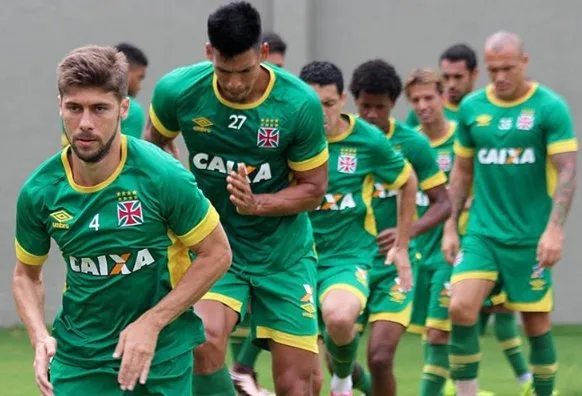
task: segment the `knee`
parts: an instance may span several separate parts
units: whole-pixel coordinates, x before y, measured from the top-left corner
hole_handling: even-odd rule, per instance
[[[449,332],[446,332],[441,330],[429,328],[427,331],[427,339],[430,344],[441,345],[448,344],[449,336]]]
[[[451,319],[453,323],[457,324],[466,325],[472,325],[477,322],[478,314],[479,310],[474,308],[474,304],[469,299],[456,298],[453,296],[450,303],[449,310],[449,314]]]
[[[343,310],[334,310],[324,315],[324,320],[327,332],[332,339],[337,343],[349,343],[355,331],[355,318],[350,313]]]
[[[524,330],[528,337],[534,337],[542,335],[550,331],[551,329],[551,321],[549,313],[545,312],[523,312],[522,315]]]
[[[311,387],[313,394],[313,395],[317,396],[320,395],[323,384],[324,379],[322,369],[321,362],[318,360],[312,371],[311,382]]]
[[[205,337],[205,342],[198,346],[194,352],[194,358],[196,362],[196,370],[200,369],[203,372],[212,372],[218,370],[224,365],[224,361],[226,354],[226,349],[230,330],[225,328],[225,326],[219,321],[215,321],[209,320],[204,323]]]
[[[392,372],[394,358],[396,347],[396,345],[387,344],[383,344],[371,349],[368,356],[368,361],[369,367],[372,372],[375,376],[380,375],[384,375]]]
[[[297,396],[310,394],[312,386],[311,380],[312,376],[312,370],[298,372],[291,369],[288,369],[276,375],[274,379],[276,395],[289,396]]]

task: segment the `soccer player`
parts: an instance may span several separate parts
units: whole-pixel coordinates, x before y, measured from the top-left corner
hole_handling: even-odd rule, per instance
[[[129,109],[125,118],[121,120],[121,130],[123,134],[139,138],[142,136],[145,125],[145,113],[141,105],[135,99],[138,93],[141,89],[141,85],[146,75],[148,64],[148,59],[142,50],[129,43],[120,43],[113,47],[125,55],[129,65],[128,70],[128,91]],[[63,126],[61,137],[61,144],[63,148],[70,144]]]
[[[261,37],[261,42],[268,44],[269,48],[269,54],[266,58],[265,61],[273,64],[280,67],[284,67],[285,59],[287,48],[287,43],[283,40],[279,34],[272,32],[267,32]]]
[[[451,208],[446,185],[446,176],[439,168],[429,140],[423,135],[390,117],[390,112],[401,93],[402,83],[393,66],[382,60],[376,59],[365,62],[357,67],[353,73],[350,89],[360,116],[367,121],[379,127],[396,149],[400,151],[411,164],[419,180],[418,185],[427,196],[429,201],[429,208],[421,218],[413,224],[410,237],[414,238],[436,227],[450,215]],[[373,394],[392,395],[396,393],[396,383],[393,371],[393,360],[397,345],[402,334],[410,322],[413,292],[401,286],[404,280],[399,277],[393,266],[385,266],[383,256],[393,245],[396,236],[397,198],[396,193],[381,182],[375,182],[374,197],[372,204],[379,233],[377,238],[380,249],[373,262],[369,281],[370,293],[366,310],[372,324],[368,354],[368,360],[373,380]],[[409,252],[416,266],[419,259],[415,245],[412,242]]]
[[[561,257],[564,240],[563,226],[573,198],[575,186],[577,140],[574,134],[570,110],[564,99],[549,88],[526,77],[528,57],[517,34],[501,31],[490,36],[485,43],[485,60],[491,81],[490,85],[468,96],[460,106],[455,162],[451,178],[453,213],[445,227],[443,249],[449,261],[455,260],[452,278],[453,290],[449,313],[453,324],[451,336],[451,377],[455,380],[459,396],[476,395],[478,365],[480,360],[477,319],[481,305],[498,281],[507,293],[507,307],[522,313],[524,328],[531,345],[530,360],[533,373],[533,386],[526,395],[548,396],[552,394],[557,366],[555,349],[551,333],[550,311],[554,308],[551,270]],[[470,209],[468,229],[460,251],[456,227],[460,213],[468,196],[470,186],[474,184],[474,202]]]
[[[209,16],[207,54],[210,61],[175,69],[163,77],[156,85],[151,106],[148,139],[165,148],[182,131],[189,153],[189,163],[203,190],[219,212],[233,251],[233,266],[194,309],[202,316],[208,341],[195,350],[195,394],[202,394],[216,385],[221,387],[222,394],[235,394],[229,373],[225,366],[226,347],[229,335],[250,304],[252,313],[252,331],[257,343],[271,349],[276,395],[302,395],[309,392],[312,366],[317,349],[317,321],[314,297],[316,281],[316,256],[313,247],[313,236],[307,212],[320,204],[327,187],[327,165],[328,153],[321,105],[315,92],[301,80],[282,69],[262,64],[268,53],[268,44],[260,44],[261,18],[255,8],[247,2],[233,2],[219,8]]]
[[[204,341],[203,322],[193,313],[192,306],[229,267],[231,258],[230,248],[216,211],[198,188],[195,179],[180,163],[150,144],[120,134],[120,121],[128,112],[127,87],[127,63],[123,54],[110,47],[89,46],[76,49],[68,54],[58,66],[59,106],[70,146],[53,156],[36,169],[24,184],[18,197],[15,246],[17,259],[13,279],[14,296],[19,314],[25,325],[35,351],[34,368],[36,382],[43,395],[120,394],[130,390],[140,394],[173,395],[189,395],[192,387],[192,347]],[[56,318],[51,336],[45,327],[42,270],[52,238],[61,251],[67,270],[63,306]],[[196,255],[193,262],[189,250]]]
[[[439,59],[439,65],[441,74],[445,84],[445,117],[450,120],[455,121],[459,105],[462,99],[473,90],[478,77],[479,72],[476,54],[474,50],[465,44],[456,44],[444,50]],[[414,109],[411,109],[406,120],[407,124],[412,127],[418,127],[420,123],[419,119]]]
[[[318,94],[325,113],[325,127],[330,155],[329,180],[328,189],[320,206],[310,214],[318,256],[318,279],[317,290],[319,309],[325,329],[323,333],[326,347],[331,356],[333,372],[331,387],[331,395],[352,395],[352,373],[359,340],[359,334],[356,321],[365,307],[369,293],[368,284],[368,273],[377,250],[376,238],[377,232],[372,203],[374,183],[381,183],[398,194],[400,202],[394,243],[384,264],[393,262],[404,289],[410,289],[412,280],[408,250],[410,229],[416,209],[416,176],[400,153],[396,153],[389,141],[379,130],[362,119],[343,113],[346,97],[342,73],[337,66],[329,62],[314,61],[301,68],[300,78],[311,85]]]

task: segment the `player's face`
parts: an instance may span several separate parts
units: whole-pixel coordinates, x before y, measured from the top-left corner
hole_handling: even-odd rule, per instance
[[[227,100],[240,103],[244,101],[251,93],[260,74],[261,67],[260,64],[265,58],[269,51],[266,43],[258,49],[252,48],[245,52],[233,57],[224,57],[218,51],[207,44],[207,57],[214,63],[214,70],[221,93]]]
[[[271,53],[267,56],[266,61],[276,65],[280,67],[284,67],[285,57],[282,53],[274,52],[276,53]]]
[[[408,98],[421,124],[431,124],[442,118],[445,100],[445,96],[438,92],[436,83],[429,84],[415,84],[409,87],[408,92]]]
[[[128,76],[128,92],[131,97],[136,97],[141,89],[143,80],[145,79],[147,67],[143,66],[130,66]]]
[[[387,131],[389,127],[390,112],[394,106],[394,102],[386,95],[361,92],[355,102],[359,115],[365,120],[377,126],[384,131]]]
[[[494,86],[496,95],[501,99],[511,100],[516,98],[517,92],[525,81],[525,73],[528,61],[528,57],[516,48],[507,46],[500,51],[495,51],[490,49],[485,52],[485,59],[490,79]]]
[[[346,95],[345,93],[340,94],[338,91],[337,86],[333,84],[325,85],[321,85],[313,84],[312,86],[317,93],[323,106],[324,118],[324,125],[326,133],[332,131],[336,131],[345,103]]]
[[[60,112],[67,137],[75,154],[85,162],[93,163],[98,162],[107,155],[120,128],[120,119],[127,117],[128,105],[128,99],[118,100],[113,92],[106,92],[99,88],[78,88],[69,90],[60,97]]]
[[[445,59],[443,59],[440,64],[441,73],[445,83],[445,93],[448,101],[454,104],[459,104],[462,98],[473,90],[474,85],[478,72],[476,68],[472,73],[467,67],[466,61],[462,60],[453,62]]]

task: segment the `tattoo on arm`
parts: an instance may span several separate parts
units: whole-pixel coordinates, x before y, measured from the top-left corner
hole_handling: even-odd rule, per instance
[[[550,158],[558,173],[558,180],[556,189],[553,198],[553,205],[549,223],[561,227],[564,225],[572,203],[576,186],[576,152],[569,152],[552,155]]]

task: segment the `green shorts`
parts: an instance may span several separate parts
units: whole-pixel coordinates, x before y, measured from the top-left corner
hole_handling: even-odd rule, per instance
[[[450,299],[450,281],[452,270],[452,266],[442,266],[435,268],[426,267],[421,265],[415,275],[415,284],[413,306],[411,322],[408,331],[415,333],[423,333],[426,327],[449,332],[451,329],[451,324],[448,311]]]
[[[505,306],[510,309],[521,312],[550,312],[553,308],[553,295],[551,271],[543,268],[538,265],[536,257],[537,245],[533,244],[521,245],[509,245],[484,236],[468,234],[462,239],[462,246],[455,263],[451,280],[452,284],[468,279],[482,279],[498,282],[505,292],[507,297]]]
[[[364,325],[366,322],[387,321],[398,323],[407,328],[411,318],[414,289],[406,293],[401,291],[398,284],[398,278],[396,269],[394,265],[384,265],[384,257],[376,257],[370,272],[369,280],[370,294],[368,298],[368,303],[362,321]],[[420,255],[415,250],[411,250],[410,259],[414,274],[420,262]]]
[[[366,306],[369,293],[368,279],[369,265],[358,265],[349,263],[335,262],[334,266],[328,267],[319,266],[317,272],[318,315],[319,332],[323,334],[324,324],[321,315],[321,306],[326,295],[333,290],[342,290],[350,292],[360,301],[363,313]]]
[[[210,290],[202,299],[218,301],[239,313],[242,320],[247,312],[247,307],[250,302],[251,316],[251,334],[256,344],[267,350],[269,338],[278,343],[317,353],[317,314],[314,296],[316,289],[316,272],[317,262],[313,256],[307,256],[295,263],[290,265],[283,271],[259,276],[246,274],[232,267]]]
[[[193,353],[189,351],[178,356],[173,359],[151,366],[146,385],[137,384],[134,391],[122,391],[118,382],[118,368],[107,367],[87,368],[67,365],[55,359],[50,363],[50,380],[54,388],[54,394],[60,396],[97,395],[111,396],[144,395],[169,396],[180,395],[192,395],[193,367]]]

